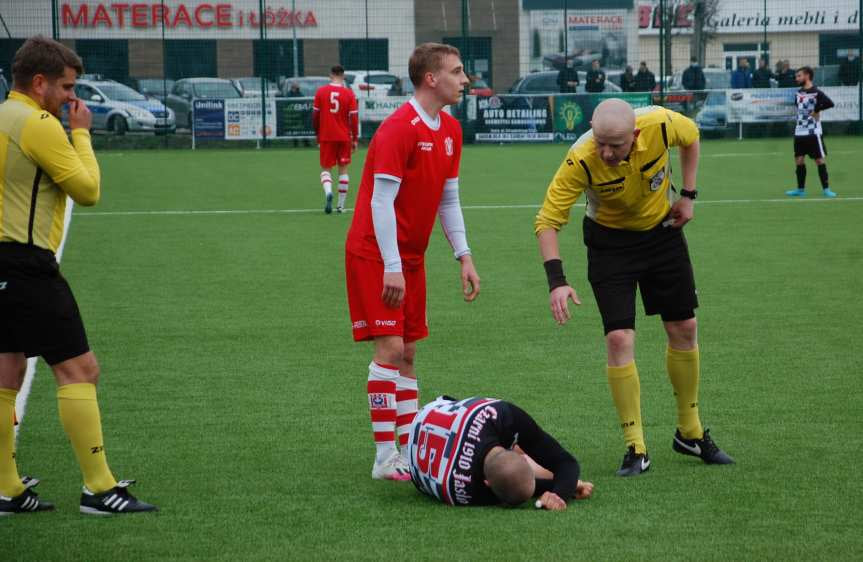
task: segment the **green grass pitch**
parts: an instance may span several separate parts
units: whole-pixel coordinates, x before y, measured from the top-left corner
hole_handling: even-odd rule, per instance
[[[80,474],[57,417],[53,378],[41,362],[22,426],[18,458],[21,472],[43,478],[38,492],[57,503],[58,512],[0,520],[3,560],[502,559],[667,560],[852,559],[860,553],[861,372],[860,325],[863,314],[863,187],[860,180],[863,139],[831,137],[828,163],[837,201],[822,201],[814,166],[809,162],[809,197],[804,201],[783,199],[795,180],[790,139],[704,142],[695,220],[686,229],[699,287],[702,362],[701,413],[719,444],[739,461],[734,467],[709,467],[671,452],[676,411],[664,367],[664,338],[659,321],[639,314],[637,346],[644,422],[653,468],[643,477],[625,480],[613,476],[624,450],[606,381],[600,319],[586,277],[578,207],[561,240],[568,275],[584,302],[568,325],[559,329],[549,315],[544,275],[532,231],[533,217],[565,146],[466,146],[460,175],[468,234],[483,287],[478,301],[467,305],[460,298],[457,266],[441,233],[434,233],[428,255],[430,337],[418,346],[421,397],[489,395],[515,401],[577,455],[596,495],[560,514],[524,509],[450,509],[418,494],[412,485],[371,481],[372,444],[364,389],[371,347],[351,342],[344,286],[343,245],[351,215],[260,211],[318,209],[322,206],[315,149],[102,152],[103,201],[93,209],[76,208],[62,265],[79,301],[93,348],[102,363],[100,396],[109,462],[118,477],[139,479],[134,493],[161,506],[160,514],[95,520],[77,514]],[[351,167],[353,202],[364,158],[360,152]],[[238,212],[154,214],[150,211],[225,211]]]

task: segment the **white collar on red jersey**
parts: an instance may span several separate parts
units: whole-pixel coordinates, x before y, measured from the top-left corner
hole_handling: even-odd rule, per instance
[[[434,120],[429,116],[418,102],[415,97],[411,97],[409,102],[422,120],[429,129],[436,131],[441,127],[441,120],[440,113]]]

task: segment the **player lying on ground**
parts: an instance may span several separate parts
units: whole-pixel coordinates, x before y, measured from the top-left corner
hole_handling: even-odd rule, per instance
[[[523,410],[514,404],[491,398],[473,397],[457,401],[448,397],[440,397],[427,405],[418,413],[410,427],[408,450],[411,478],[418,490],[447,504],[459,506],[503,505],[519,506],[532,497],[538,497],[537,506],[556,511],[565,510],[569,499],[586,499],[592,495],[593,484],[579,480],[580,467],[576,459],[548,434]]]

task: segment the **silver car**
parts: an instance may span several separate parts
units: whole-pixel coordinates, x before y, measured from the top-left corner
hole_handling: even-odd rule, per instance
[[[111,131],[120,136],[128,132],[152,132],[158,134],[172,133],[176,130],[175,117],[173,112],[158,100],[149,98],[125,85],[111,80],[77,80],[75,87],[75,95],[86,104],[92,114],[92,129]],[[64,124],[68,122],[65,108],[62,116]]]

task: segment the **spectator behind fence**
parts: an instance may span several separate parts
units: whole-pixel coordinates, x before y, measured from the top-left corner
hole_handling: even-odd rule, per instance
[[[400,78],[396,78],[396,79],[393,83],[388,91],[388,96],[404,96],[404,90],[402,81]]]
[[[287,97],[303,97],[299,84],[296,81],[290,84],[290,88],[288,92]]]
[[[692,57],[690,66],[683,72],[682,79],[682,83],[685,90],[696,91],[700,91],[704,90],[706,86],[706,82],[703,70],[701,68],[696,57]]]
[[[620,81],[620,85],[623,92],[631,92],[636,91],[636,78],[631,65],[627,65],[624,72],[621,76]]]
[[[648,69],[646,62],[642,61],[639,66],[639,70],[635,77],[635,91],[652,91],[656,85],[655,75]]]
[[[771,83],[770,81],[773,75],[765,59],[761,58],[759,61],[759,68],[753,73],[752,80],[752,88],[771,88]]]
[[[558,72],[557,83],[561,93],[575,93],[576,89],[579,84],[579,78],[576,70],[568,66],[565,61],[563,68]]]
[[[732,73],[731,80],[731,87],[735,89],[750,88],[752,87],[752,74],[749,65],[748,59],[744,58],[740,58],[738,61],[738,68]]]
[[[844,58],[840,60],[839,67],[839,80],[842,85],[851,86],[855,86],[860,82],[861,66],[861,62],[859,56],[853,52],[849,52],[849,54]]]
[[[591,65],[591,69],[587,72],[585,87],[586,91],[590,93],[596,93],[603,92],[605,88],[606,75],[605,72],[600,69],[600,60],[594,60]]]
[[[777,73],[776,77],[779,87],[786,88],[797,87],[796,73],[791,67],[788,59],[781,61],[781,71]]]

